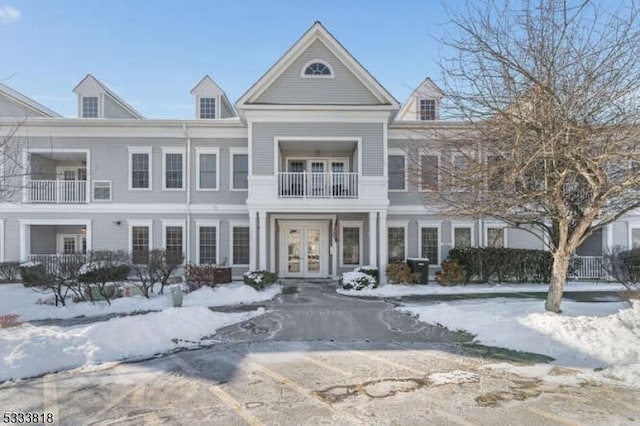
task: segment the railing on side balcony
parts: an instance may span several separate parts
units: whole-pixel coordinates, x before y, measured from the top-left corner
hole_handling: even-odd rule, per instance
[[[328,172],[324,173],[304,172],[280,172],[278,179],[278,196],[282,198],[358,198],[358,173],[348,173]]]
[[[55,274],[64,273],[66,269],[74,269],[85,263],[87,258],[85,254],[32,254],[28,256],[28,261],[42,266],[44,270],[47,274]]]
[[[87,181],[83,180],[32,180],[28,182],[28,202],[33,203],[54,203],[64,204],[83,203],[87,202]]]
[[[604,256],[573,256],[571,259],[569,269],[569,277],[573,279],[601,279],[606,278],[606,272],[604,266]]]

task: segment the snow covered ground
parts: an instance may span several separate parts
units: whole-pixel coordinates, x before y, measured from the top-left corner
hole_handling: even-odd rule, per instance
[[[121,314],[139,311],[159,311],[173,306],[170,292],[167,288],[164,295],[154,295],[150,300],[140,296],[113,299],[110,305],[103,301],[93,304],[89,302],[77,303],[69,303],[65,307],[37,304],[38,300],[51,297],[51,293],[43,293],[37,292],[20,284],[5,284],[0,286],[0,315],[15,314],[19,315],[21,320],[28,321],[43,319],[63,319],[81,316],[93,317],[116,313]],[[238,282],[218,286],[214,288],[205,287],[184,296],[183,306],[203,306],[207,307],[253,303],[272,299],[283,290],[280,285],[272,285],[262,291],[258,291],[242,283]]]
[[[432,283],[428,285],[409,285],[387,284],[374,289],[366,289],[362,291],[337,289],[338,293],[351,296],[388,297],[399,297],[415,295],[434,295],[467,294],[505,293],[524,292],[545,292],[549,289],[547,284],[472,284],[464,286],[442,286],[436,283]],[[573,282],[568,282],[565,288],[566,292],[619,291],[624,290],[623,285],[613,283]]]
[[[545,312],[543,302],[539,300],[503,298],[457,301],[427,305],[407,304],[399,309],[415,314],[421,321],[432,324],[440,324],[452,330],[464,330],[475,335],[475,341],[482,344],[547,355],[555,359],[550,366],[520,367],[505,366],[519,373],[537,376],[542,375],[559,381],[548,374],[554,366],[578,369],[578,373],[572,377],[574,381],[588,380],[610,381],[640,387],[640,302],[635,302],[632,307],[625,303],[586,303],[563,300],[563,315]],[[497,369],[506,367],[497,364]]]

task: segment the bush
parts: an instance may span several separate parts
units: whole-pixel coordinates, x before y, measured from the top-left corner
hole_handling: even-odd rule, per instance
[[[387,265],[386,273],[389,283],[394,284],[414,284],[420,282],[421,277],[421,273],[412,273],[410,266],[406,262],[402,261],[396,261]]]
[[[616,247],[609,253],[605,254],[604,267],[607,273],[626,288],[626,293],[623,297],[628,300],[633,299],[640,299],[640,248],[634,248],[630,250],[624,250],[620,247]]]
[[[375,279],[376,287],[378,283],[379,285],[379,271],[377,267],[368,265],[366,266],[356,267],[353,272],[360,272],[368,275],[374,278]]]
[[[45,285],[52,280],[52,277],[46,273],[45,268],[41,264],[29,263],[24,264],[20,265],[20,273],[22,280],[23,284],[28,287],[34,287],[41,286]]]
[[[543,250],[535,250],[504,248],[465,248],[450,250],[447,260],[455,260],[465,273],[465,281],[487,282],[491,281],[504,282],[550,282],[553,259],[551,253]]]
[[[4,315],[0,315],[0,329],[2,328],[6,328],[15,327],[20,325],[23,323],[20,318],[19,315],[15,314],[6,314]]]
[[[81,267],[79,272],[78,281],[86,285],[85,292],[91,301],[102,298],[110,304],[110,299],[117,295],[116,287],[113,283],[126,280],[130,272],[130,267],[127,263],[128,259],[128,255],[122,251],[100,250],[102,251],[93,251],[88,254],[87,262]]]
[[[359,291],[365,289],[372,289],[377,287],[377,282],[374,276],[366,273],[355,270],[351,272],[346,272],[341,275],[339,279],[339,284],[342,289],[347,290],[355,290]]]
[[[8,282],[15,282],[20,271],[20,266],[19,262],[0,262],[0,280],[4,280]]]
[[[436,272],[435,277],[436,281],[441,285],[446,286],[464,284],[466,281],[465,273],[456,260],[445,260],[442,264],[442,271]]]
[[[245,272],[243,277],[245,284],[249,285],[257,290],[262,290],[277,281],[277,274],[275,273],[264,270],[260,270],[256,271],[251,271]]]
[[[149,298],[156,283],[160,283],[160,294],[163,294],[164,287],[167,285],[171,276],[178,268],[182,263],[184,259],[182,254],[168,252],[165,250],[155,249],[148,252],[148,256],[144,256],[143,262],[130,262],[131,268],[138,280],[134,285],[138,288],[144,297]]]
[[[230,272],[230,268],[222,268],[218,266],[210,264],[203,264],[199,265],[193,264],[189,264],[187,267],[187,284],[190,292],[205,286],[213,287],[214,285],[231,282]]]

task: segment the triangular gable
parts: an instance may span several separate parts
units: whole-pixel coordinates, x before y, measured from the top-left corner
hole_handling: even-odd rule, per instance
[[[267,103],[286,104],[285,100],[276,96],[276,102],[263,102],[273,100],[273,96],[266,94],[272,86],[278,87],[278,79],[287,74],[300,75],[302,61],[301,56],[311,49],[320,54],[323,49],[336,60],[335,65],[344,70],[342,77],[348,73],[359,86],[366,91],[371,101],[369,104],[387,106],[391,109],[399,108],[398,102],[324,27],[320,22],[316,22],[242,97],[236,103],[237,109],[243,109],[253,104]],[[299,97],[294,97],[292,104],[304,104]],[[362,94],[357,94],[357,100],[362,100]],[[350,102],[341,100],[338,104],[347,104]],[[291,92],[295,93],[297,88],[292,88]],[[355,104],[362,104],[362,102],[355,102]],[[331,102],[319,102],[329,104]]]
[[[225,93],[222,89],[209,75],[205,75],[197,85],[192,89],[190,93],[194,95],[222,95]]]
[[[416,121],[417,105],[417,99],[433,99],[439,102],[445,95],[443,92],[428,76],[411,94],[400,110],[396,115],[395,121]]]
[[[104,92],[117,105],[129,113],[133,118],[142,119],[146,118],[134,108],[117,95],[95,77],[88,73],[72,91],[77,94],[84,93],[89,93]]]
[[[0,82],[0,116],[11,117],[33,117],[60,118],[61,115],[30,98],[5,85]]]

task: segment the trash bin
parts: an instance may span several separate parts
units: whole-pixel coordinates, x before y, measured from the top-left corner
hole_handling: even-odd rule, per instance
[[[428,284],[429,264],[429,258],[408,258],[407,261],[412,273],[420,273],[421,275],[419,283],[422,284]]]
[[[183,297],[182,289],[180,285],[173,285],[170,287],[173,304],[173,307],[182,307]]]

